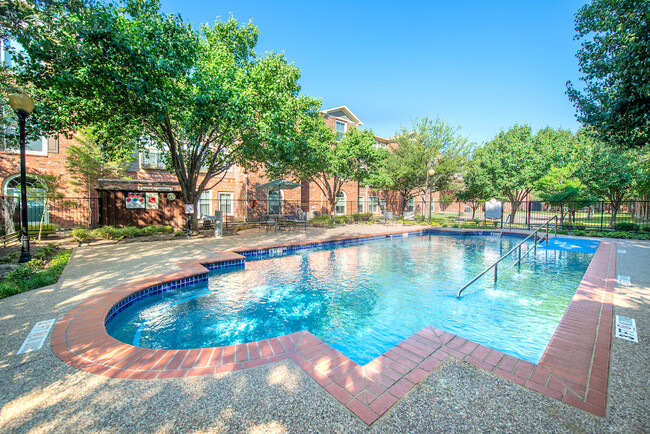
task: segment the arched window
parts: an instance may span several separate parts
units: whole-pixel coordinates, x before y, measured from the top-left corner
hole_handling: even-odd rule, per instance
[[[44,191],[43,187],[38,179],[28,175],[26,178],[26,182],[28,198],[27,210],[28,212],[28,222],[31,224],[36,224],[40,222],[44,212],[44,200],[41,198],[35,198],[29,194],[32,192],[42,192]],[[14,197],[17,198],[13,200],[15,209],[19,210],[21,190],[20,185],[20,175],[13,175],[15,176],[8,177],[3,184],[3,194],[10,197]],[[44,221],[47,222],[47,217]]]
[[[268,210],[268,214],[281,214],[282,208],[281,203],[282,205],[282,191],[273,190],[268,192],[267,196]]]
[[[335,209],[336,214],[346,214],[346,196],[344,191],[340,191],[337,195],[337,199]]]

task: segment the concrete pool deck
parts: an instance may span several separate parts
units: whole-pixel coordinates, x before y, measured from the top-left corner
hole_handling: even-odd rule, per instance
[[[250,232],[218,240],[204,239],[146,243],[126,243],[86,246],[76,249],[59,282],[51,287],[0,300],[0,330],[2,334],[0,366],[3,380],[1,387],[0,431],[53,430],[184,431],[188,430],[243,431],[364,431],[369,427],[292,361],[285,360],[249,369],[189,378],[159,379],[146,381],[117,379],[86,373],[64,364],[52,354],[49,339],[41,350],[23,355],[14,354],[35,322],[52,318],[61,319],[76,306],[107,289],[148,276],[180,270],[175,262],[195,258],[217,257],[213,250],[353,235],[365,232],[402,231],[407,227],[375,225],[321,229],[309,228],[307,232],[269,233]],[[604,418],[594,416],[506,380],[452,356],[421,377],[399,401],[395,399],[369,429],[378,431],[409,430],[510,430],[599,431],[605,429],[642,432],[648,430],[647,334],[650,243],[618,240],[618,250],[626,250],[626,254],[618,254],[617,273],[630,275],[631,285],[616,285],[614,313],[636,318],[640,342],[636,344],[611,337],[611,351],[607,412]]]

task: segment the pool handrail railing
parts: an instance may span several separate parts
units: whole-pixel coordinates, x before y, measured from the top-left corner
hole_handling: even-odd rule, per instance
[[[549,231],[549,225],[551,221],[555,220],[554,231],[555,236],[557,236],[557,215],[550,218],[542,224],[518,244],[497,260],[476,276],[470,281],[457,291],[456,297],[459,298],[463,291],[485,274],[493,267],[495,271],[494,276],[496,282],[498,271],[498,264],[519,248],[519,257],[515,264],[519,264],[522,258],[521,251],[521,246],[532,237],[537,235],[537,233],[545,227],[546,228],[546,232],[544,236],[536,238],[533,246],[526,251],[524,255],[525,256],[534,248],[536,252],[536,247],[538,243],[545,239],[546,241],[546,245],[548,245]]]

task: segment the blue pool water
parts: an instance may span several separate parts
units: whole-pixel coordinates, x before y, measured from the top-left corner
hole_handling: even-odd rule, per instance
[[[229,345],[267,339],[302,330],[308,330],[358,363],[363,365],[427,325],[432,325],[490,347],[535,363],[540,359],[591,260],[597,244],[585,245],[566,239],[558,239],[525,259],[519,267],[512,267],[514,256],[503,261],[496,284],[491,271],[469,287],[458,300],[455,295],[459,288],[521,240],[516,237],[433,235],[394,238],[296,251],[279,257],[248,259],[245,267],[211,273],[208,285],[184,287],[151,297],[128,308],[107,324],[108,333],[121,341],[148,348],[178,349]]]

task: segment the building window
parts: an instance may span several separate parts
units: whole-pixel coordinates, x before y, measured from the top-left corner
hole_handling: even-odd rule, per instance
[[[222,212],[224,216],[233,215],[233,193],[219,193],[219,208]]]
[[[363,213],[364,211],[364,196],[360,196],[358,199],[358,211],[359,213]]]
[[[341,140],[346,131],[346,123],[341,121],[336,120],[336,126],[337,140]]]
[[[433,214],[436,212],[434,210],[435,206],[435,202],[432,197],[430,204],[430,213]]]
[[[368,212],[372,213],[376,213],[378,209],[378,198],[375,196],[369,196]]]
[[[267,196],[268,204],[268,214],[275,215],[281,214],[282,206],[281,208],[282,198],[282,191],[269,191]]]
[[[414,212],[414,198],[412,197],[408,200],[407,207],[407,212]]]
[[[337,199],[335,207],[335,213],[338,214],[346,214],[346,197],[345,192],[341,191],[337,194]]]
[[[380,211],[383,212],[386,210],[386,200],[385,198],[381,198],[380,201]]]
[[[166,165],[164,155],[160,150],[154,149],[148,149],[143,151],[141,155],[141,167],[147,169],[166,169]]]
[[[212,198],[211,191],[207,190],[202,192],[199,201],[199,212],[201,216],[208,215],[212,215]]]

